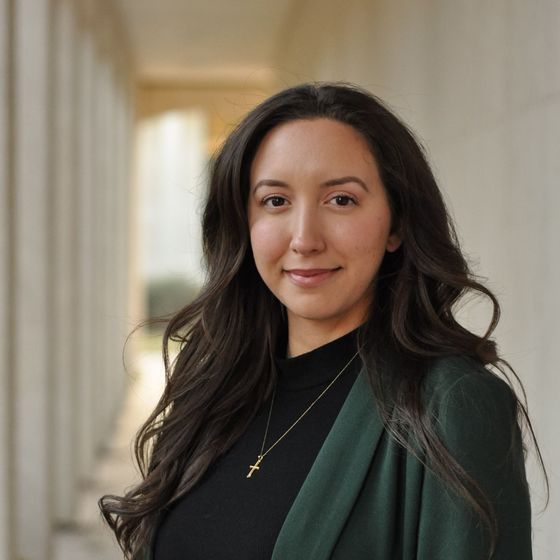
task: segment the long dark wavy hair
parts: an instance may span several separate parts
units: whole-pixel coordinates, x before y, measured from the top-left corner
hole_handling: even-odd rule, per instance
[[[123,496],[106,495],[98,501],[103,515],[114,532],[126,558],[138,559],[148,545],[162,513],[193,488],[216,459],[228,451],[246,429],[263,403],[271,396],[278,376],[275,367],[276,345],[286,326],[280,302],[272,295],[257,272],[250,245],[247,213],[250,166],[262,138],[277,125],[298,119],[329,118],[351,126],[362,135],[375,158],[391,207],[393,229],[398,231],[403,244],[393,253],[386,253],[375,284],[375,293],[366,322],[359,328],[359,347],[381,415],[390,433],[408,449],[411,433],[423,449],[426,465],[471,506],[489,532],[491,557],[497,541],[497,523],[492,505],[478,485],[446,449],[425,412],[421,392],[424,375],[431,362],[438,357],[463,354],[485,365],[516,374],[499,356],[491,337],[501,313],[496,297],[473,276],[460,249],[457,236],[422,147],[411,132],[376,96],[349,83],[312,83],[286,89],[260,104],[233,130],[214,159],[203,220],[203,247],[208,277],[196,299],[167,320],[162,343],[167,382],[160,401],[138,433],[135,442],[135,454],[143,480]],[[464,328],[455,317],[456,304],[465,294],[479,294],[490,301],[494,311],[487,331],[482,337]],[[548,487],[549,483],[525,404],[517,398],[518,417],[531,435]],[[179,342],[180,351],[170,364],[169,341]],[[391,364],[391,388],[384,380]]]

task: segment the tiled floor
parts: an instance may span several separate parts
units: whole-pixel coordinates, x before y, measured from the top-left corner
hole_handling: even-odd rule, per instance
[[[134,370],[139,374],[138,379],[132,382],[119,419],[114,436],[99,459],[95,472],[95,476],[82,490],[79,505],[76,526],[71,529],[57,531],[54,540],[54,560],[122,560],[123,556],[111,532],[101,519],[96,501],[103,495],[109,493],[122,494],[123,490],[139,478],[132,461],[132,442],[136,432],[153,408],[162,390],[163,374],[160,354],[143,354]]]

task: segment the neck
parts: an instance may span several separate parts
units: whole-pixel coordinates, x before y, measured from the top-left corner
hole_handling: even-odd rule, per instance
[[[292,320],[288,319],[288,344],[287,351],[288,357],[295,357],[315,349],[341,337],[351,331],[360,326],[361,322],[354,322],[350,323],[346,321],[336,323],[330,322],[308,321],[300,319]]]

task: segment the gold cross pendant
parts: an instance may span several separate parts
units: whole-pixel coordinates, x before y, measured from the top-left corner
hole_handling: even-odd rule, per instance
[[[250,478],[254,472],[255,471],[260,469],[259,465],[261,462],[263,457],[262,455],[258,455],[258,458],[254,465],[250,465],[250,470],[247,476],[247,478]]]

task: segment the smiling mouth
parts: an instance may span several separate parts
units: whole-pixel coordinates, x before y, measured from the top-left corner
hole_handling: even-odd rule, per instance
[[[319,285],[326,281],[336,274],[341,268],[340,267],[332,269],[297,269],[285,270],[285,272],[291,281],[298,286],[303,287],[314,287]]]

